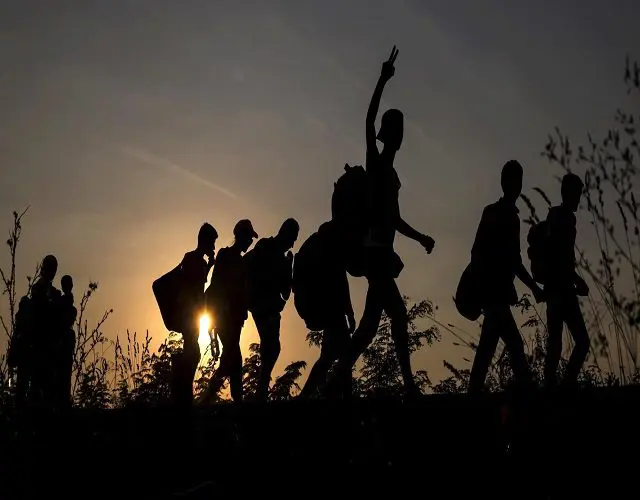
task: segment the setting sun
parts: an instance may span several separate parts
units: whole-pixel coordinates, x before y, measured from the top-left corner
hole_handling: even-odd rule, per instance
[[[204,313],[200,316],[199,323],[199,343],[201,346],[208,346],[210,342],[209,331],[210,333],[212,322],[211,317],[208,313]]]

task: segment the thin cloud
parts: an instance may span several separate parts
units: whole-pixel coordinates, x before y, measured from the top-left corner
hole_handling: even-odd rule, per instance
[[[239,198],[236,194],[215,183],[212,182],[167,159],[160,157],[144,149],[125,146],[121,149],[123,153],[147,164],[155,167],[164,169],[168,171],[173,172],[200,184],[204,185],[235,199]]]

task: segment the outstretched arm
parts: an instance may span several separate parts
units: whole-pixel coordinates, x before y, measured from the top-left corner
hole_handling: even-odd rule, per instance
[[[367,151],[373,151],[377,149],[375,123],[382,95],[386,81],[380,76],[371,99],[366,118],[366,145]]]
[[[421,233],[415,229],[405,221],[402,217],[398,217],[396,228],[397,231],[404,236],[413,240],[421,244],[429,254],[433,250],[434,240],[430,237]]]
[[[377,116],[382,95],[385,86],[388,80],[393,76],[395,69],[393,65],[398,54],[398,50],[394,46],[391,52],[389,59],[383,63],[382,70],[371,99],[366,117],[366,141],[367,151],[377,151],[375,121]]]

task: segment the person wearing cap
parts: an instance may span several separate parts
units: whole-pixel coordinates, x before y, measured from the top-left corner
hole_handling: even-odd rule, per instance
[[[218,254],[212,275],[211,283],[206,292],[206,299],[213,312],[215,329],[222,342],[222,352],[218,369],[215,371],[201,400],[202,403],[210,403],[215,399],[226,378],[229,378],[231,395],[234,402],[241,402],[243,397],[242,376],[242,356],[240,346],[240,337],[244,323],[248,316],[247,307],[246,268],[243,255],[258,236],[249,220],[244,218],[236,224],[233,231],[235,240],[231,246],[221,249]]]
[[[247,256],[248,266],[248,305],[260,337],[260,371],[256,399],[264,401],[268,398],[271,375],[280,353],[280,335],[281,313],[291,293],[293,265],[293,255],[291,251],[299,235],[299,224],[295,219],[291,218],[284,221],[276,236],[261,239]]]
[[[182,331],[183,341],[183,350],[172,356],[171,369],[171,398],[176,406],[191,406],[193,402],[193,383],[201,355],[198,339],[199,335],[199,319],[204,307],[204,291],[208,275],[215,260],[215,244],[219,234],[210,223],[204,223],[199,230],[196,249],[186,253],[181,263],[182,283],[180,288],[179,309],[184,320],[184,327]]]

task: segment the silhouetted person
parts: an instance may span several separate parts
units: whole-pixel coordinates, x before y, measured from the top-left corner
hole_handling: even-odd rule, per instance
[[[566,324],[575,344],[566,369],[564,383],[568,385],[575,384],[581,368],[587,357],[590,345],[587,330],[577,296],[587,296],[589,292],[587,284],[576,272],[575,245],[577,229],[575,213],[578,209],[584,186],[582,181],[577,175],[569,173],[563,177],[561,187],[562,204],[550,209],[547,218],[548,227],[547,254],[547,270],[544,288],[547,301],[547,325],[548,331],[547,350],[545,362],[545,385],[550,388],[556,385],[557,370],[561,355],[563,324]]]
[[[530,373],[525,355],[523,341],[510,307],[518,302],[518,298],[513,279],[517,276],[533,293],[537,300],[541,300],[542,292],[522,263],[520,244],[520,221],[516,204],[522,190],[523,169],[517,161],[511,160],[504,165],[501,176],[503,195],[497,202],[487,206],[484,210],[476,235],[471,254],[471,264],[478,280],[484,318],[482,329],[471,372],[469,384],[469,392],[478,392],[483,389],[486,376],[500,339],[502,339],[509,353],[513,371],[518,384],[523,387],[530,382]]]
[[[242,356],[240,346],[240,338],[243,326],[248,316],[247,299],[247,277],[246,264],[243,255],[258,236],[249,220],[245,219],[239,221],[234,228],[234,234],[235,240],[232,246],[224,248],[219,251],[209,287],[206,292],[208,305],[212,308],[214,315],[215,329],[222,343],[222,352],[218,369],[214,372],[207,389],[202,398],[203,403],[211,402],[220,390],[226,378],[229,378],[231,395],[235,403],[243,400],[242,365]]]
[[[10,368],[15,371],[16,377],[16,407],[22,407],[28,399],[32,378],[32,372],[34,360],[33,343],[34,330],[33,325],[34,317],[31,309],[32,303],[29,296],[23,296],[20,301],[16,315],[14,334],[11,343],[7,361]]]
[[[247,255],[248,267],[248,279],[249,307],[260,337],[260,370],[256,397],[261,400],[267,400],[272,372],[281,351],[280,337],[281,313],[291,293],[293,256],[291,251],[298,237],[299,231],[299,225],[295,219],[290,218],[285,220],[276,236],[261,239],[256,244],[255,248]]]
[[[350,296],[349,284],[346,270],[347,256],[342,244],[343,240],[334,222],[330,221],[321,225],[318,231],[309,237],[301,247],[295,259],[293,289],[295,305],[300,316],[311,330],[322,331],[322,345],[320,357],[315,363],[300,395],[305,398],[315,395],[326,382],[328,372],[334,363],[348,348],[351,334],[355,329],[355,318]]]
[[[40,406],[53,407],[55,400],[55,351],[58,331],[56,317],[57,312],[56,307],[61,292],[54,287],[53,283],[58,267],[58,262],[55,256],[47,255],[43,260],[40,271],[40,276],[33,286],[31,292],[33,323],[33,334],[32,353],[33,357],[32,370],[32,393],[35,403]]]
[[[398,53],[394,45],[389,59],[383,64],[381,74],[373,94],[366,117],[366,170],[369,180],[371,201],[369,209],[369,233],[365,243],[365,275],[368,281],[368,289],[364,313],[357,329],[353,336],[349,350],[339,361],[338,377],[346,384],[350,379],[353,365],[375,337],[384,310],[390,318],[392,334],[407,396],[419,393],[412,374],[408,344],[408,318],[405,304],[395,281],[403,267],[401,259],[394,251],[394,243],[396,232],[420,243],[429,254],[434,248],[434,241],[431,237],[421,234],[404,221],[400,214],[399,201],[400,180],[394,167],[394,160],[403,140],[403,113],[396,109],[388,109],[382,117],[380,130],[376,136],[375,122],[384,86],[394,74],[394,62]],[[382,152],[378,151],[377,140],[384,144]]]
[[[199,321],[202,314],[205,310],[205,300],[204,290],[209,272],[214,262],[216,241],[219,235],[211,224],[206,223],[201,226],[198,235],[198,240],[196,249],[186,253],[181,263],[182,280],[179,301],[179,305],[182,321],[183,350],[172,357],[171,390],[172,399],[175,405],[188,408],[193,402],[193,383],[201,355],[198,341],[200,328]]]
[[[58,373],[59,404],[64,408],[69,407],[71,403],[71,383],[73,368],[73,363],[76,341],[74,327],[77,316],[77,310],[74,304],[73,287],[73,281],[71,276],[66,275],[61,278],[62,295],[59,302],[60,328],[61,329],[58,349],[59,357],[57,369]]]

